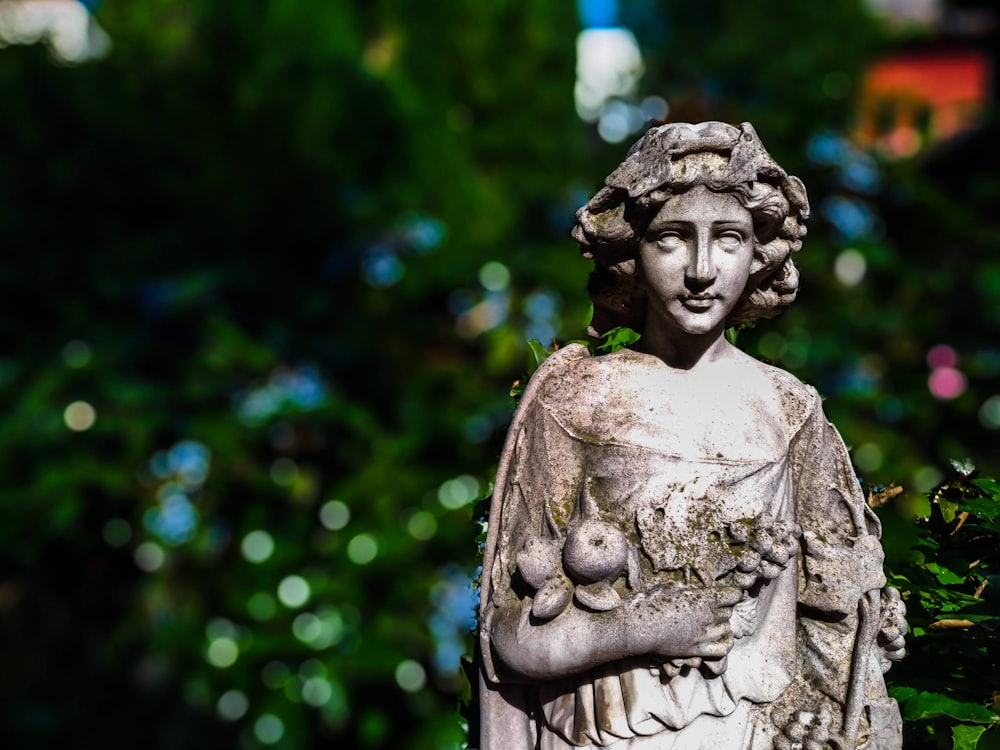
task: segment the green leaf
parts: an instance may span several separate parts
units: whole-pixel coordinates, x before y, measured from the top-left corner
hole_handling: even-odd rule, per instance
[[[921,692],[907,699],[904,704],[903,718],[907,721],[913,721],[929,719],[945,716],[962,721],[990,724],[1000,719],[995,713],[980,704],[956,700],[948,696],[939,693]]]
[[[936,563],[931,562],[926,564],[925,568],[935,576],[941,584],[962,584],[965,580],[967,576],[956,574],[955,572]]]
[[[528,368],[529,374],[534,373],[543,362],[549,357],[551,353],[539,340],[532,340],[528,342],[529,351]]]
[[[971,484],[988,493],[995,497],[1000,496],[1000,483],[993,479],[986,478],[971,479]]]
[[[889,696],[900,702],[902,702],[914,696],[918,693],[918,689],[907,686],[897,685],[889,688],[888,691]]]
[[[943,519],[946,523],[951,523],[954,519],[959,509],[959,503],[939,498],[938,503]]]
[[[641,335],[632,329],[627,327],[620,326],[612,329],[602,336],[602,342],[596,346],[596,352],[603,354],[610,353],[627,347],[635,343],[639,340]]]
[[[953,727],[953,743],[952,750],[976,750],[977,744],[980,737],[986,730],[986,726],[961,724]]]
[[[990,521],[994,520],[998,516],[1000,516],[1000,503],[997,498],[966,498],[961,501],[960,506],[965,511]]]

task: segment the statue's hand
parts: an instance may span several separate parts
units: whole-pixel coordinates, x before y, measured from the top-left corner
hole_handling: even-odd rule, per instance
[[[628,626],[629,636],[638,643],[637,653],[647,653],[668,657],[720,659],[728,654],[735,642],[730,623],[732,608],[742,597],[741,589],[730,586],[694,588],[664,585],[654,587],[629,601],[630,616]]]
[[[886,581],[883,571],[884,554],[878,538],[872,535],[865,535],[852,540],[853,544],[847,544],[848,540],[839,540],[833,544],[812,532],[804,532],[803,537],[805,557],[803,562],[807,588],[817,590],[816,599],[822,601],[821,607],[828,610],[850,613],[856,610],[858,600],[867,592],[881,590]]]
[[[901,660],[905,655],[905,637],[908,627],[906,616],[906,609],[898,590],[892,587],[886,587],[882,590],[881,601],[881,624],[877,641],[883,652],[882,666],[883,672],[887,672],[893,662]]]

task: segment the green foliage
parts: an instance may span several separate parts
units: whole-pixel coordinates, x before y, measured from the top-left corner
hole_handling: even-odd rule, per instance
[[[640,338],[640,334],[630,328],[622,326],[617,326],[608,331],[601,337],[601,341],[594,348],[596,353],[604,354],[613,352],[629,346],[637,342]]]
[[[523,312],[513,309],[511,326],[481,336],[458,333],[447,302],[453,292],[484,296],[476,272],[490,259],[508,264],[523,295],[549,287],[559,264],[534,262],[565,236],[565,226],[534,220],[566,192],[582,160],[576,114],[563,103],[573,84],[573,36],[564,32],[562,3],[357,4],[282,0],[261,7],[230,2],[154,3],[107,4],[99,19],[115,42],[108,59],[80,67],[53,66],[41,46],[0,49],[0,175],[3,290],[0,451],[0,654],[5,663],[0,742],[3,747],[258,748],[281,727],[277,748],[455,748],[463,736],[453,706],[463,684],[457,667],[472,610],[469,506],[490,475],[510,402],[490,394],[518,368]],[[80,432],[69,429],[63,411],[78,400],[96,409],[96,423]],[[556,327],[583,314],[568,304],[553,313]],[[386,258],[397,278],[371,275]],[[281,596],[304,582],[307,598]]]
[[[1000,485],[992,479],[977,476],[970,465],[955,464],[964,470],[930,493],[930,514],[918,522],[914,549],[910,560],[889,576],[890,583],[903,591],[911,632],[906,660],[894,666],[889,676],[893,686],[890,692],[901,704],[905,724],[906,748],[987,748],[1000,730],[1000,601],[997,591],[1000,578]]]

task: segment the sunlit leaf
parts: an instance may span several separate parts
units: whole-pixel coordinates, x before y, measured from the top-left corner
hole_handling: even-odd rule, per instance
[[[952,728],[953,743],[952,750],[976,750],[979,739],[986,730],[986,727],[981,725],[973,725],[959,724]]]
[[[945,716],[963,721],[989,724],[1000,720],[999,716],[984,706],[972,702],[956,700],[944,694],[927,692],[920,692],[906,699],[903,705],[903,716],[906,721],[915,721]]]

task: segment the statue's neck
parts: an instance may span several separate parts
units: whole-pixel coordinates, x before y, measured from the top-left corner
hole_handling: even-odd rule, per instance
[[[690,371],[722,359],[730,358],[735,354],[735,350],[725,338],[725,323],[721,323],[713,330],[703,333],[691,333],[671,326],[662,320],[648,315],[646,325],[641,338],[634,348],[639,351],[655,356],[671,367],[679,370]]]

